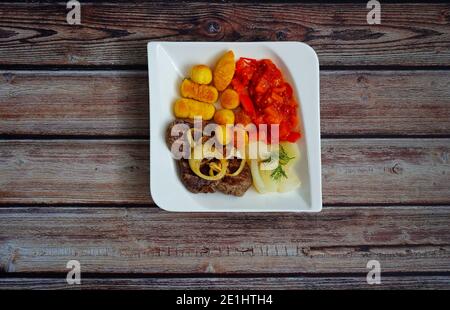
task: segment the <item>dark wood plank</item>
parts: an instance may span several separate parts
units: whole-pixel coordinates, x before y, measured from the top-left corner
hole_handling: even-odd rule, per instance
[[[129,203],[150,204],[149,185],[149,167],[148,142],[136,140],[0,140],[0,203]],[[411,203],[427,204],[450,203],[449,175],[450,171],[449,155],[450,151],[450,139],[323,139],[322,144],[322,162],[323,198],[324,204]]]
[[[447,202],[450,198],[450,188],[449,184],[450,166],[449,156],[450,146],[450,139],[435,139],[430,140],[422,139],[356,139],[334,140],[322,140],[322,166],[323,195],[325,203],[425,203],[429,202],[438,203]]]
[[[148,109],[149,105],[148,96],[148,80],[146,71],[131,71],[0,71],[0,134],[37,135],[83,135],[128,136],[141,135],[148,136]]]
[[[450,289],[450,276],[431,276],[427,275],[413,276],[382,276],[380,285],[369,285],[366,281],[366,276],[363,274],[359,276],[327,276],[319,276],[309,277],[305,276],[281,277],[268,277],[196,278],[83,278],[80,286],[67,284],[64,277],[56,278],[0,278],[0,289],[10,290],[15,289],[32,289],[36,290],[43,289],[89,289],[112,290],[126,289],[130,290],[155,289],[171,289],[180,290],[211,289],[223,290],[242,289],[257,290],[312,289],[426,289]]]
[[[0,5],[0,64],[73,65],[144,65],[146,61],[146,42],[153,40],[188,41],[252,41],[283,40],[304,41],[316,49],[322,65],[358,65],[447,66],[450,62],[450,6],[446,4],[427,3],[417,4],[382,4],[382,25],[368,25],[366,19],[367,12],[366,3],[355,4],[325,3],[309,4],[281,3],[197,3],[157,2],[135,4],[109,3],[82,3],[81,25],[72,26],[66,23],[66,3],[50,4],[37,4],[10,3]]]
[[[30,135],[125,136],[148,136],[148,79],[145,71],[0,71],[0,135]],[[450,135],[450,75],[448,71],[321,71],[321,129],[323,135]]]
[[[24,272],[66,272],[66,263],[73,258],[80,261],[83,273],[140,273],[144,274],[177,273],[262,273],[266,274],[295,273],[366,273],[367,262],[373,259],[380,260],[382,272],[446,272],[450,270],[450,207],[327,207],[319,214],[231,214],[171,213],[155,208],[102,208],[58,207],[54,206],[34,208],[14,207],[0,209],[0,269],[5,273]]]
[[[446,71],[346,71],[321,71],[321,130],[324,135],[446,135],[450,135],[450,72]]]
[[[115,141],[93,140],[38,141],[32,140],[22,140],[18,141],[0,141],[0,202],[13,202],[60,203],[64,202],[97,203],[151,203],[149,193],[149,147],[146,141],[127,140]]]

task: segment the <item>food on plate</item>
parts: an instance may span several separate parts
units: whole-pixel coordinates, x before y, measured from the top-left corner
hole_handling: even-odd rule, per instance
[[[222,91],[226,89],[232,80],[235,72],[235,68],[234,53],[230,50],[221,56],[216,65],[214,69],[214,73],[213,77],[215,86],[217,90]]]
[[[245,126],[252,123],[251,117],[246,114],[242,109],[237,109],[235,112],[235,123],[237,124],[241,124]]]
[[[231,124],[231,125],[234,124],[235,120],[235,117],[233,111],[228,109],[220,109],[222,110],[217,110],[214,115],[214,121],[218,124],[222,125]]]
[[[238,91],[242,110],[239,119],[249,120],[256,125],[263,124],[279,124],[279,137],[280,141],[296,142],[301,136],[299,129],[298,131],[299,122],[297,110],[298,104],[293,95],[293,90],[289,83],[285,81],[279,68],[269,59],[257,60],[249,58],[241,58],[237,61],[236,68],[236,72],[231,83],[234,90]],[[269,142],[271,137],[270,132],[267,138]]]
[[[220,102],[222,107],[226,109],[234,109],[238,107],[239,105],[239,95],[235,90],[231,89],[227,89],[222,92],[222,93],[220,97]]]
[[[201,159],[189,158],[188,160],[190,168],[195,174],[203,179],[211,181],[215,181],[220,180],[227,174],[228,165],[228,161],[225,159],[221,159],[216,161],[212,160],[206,163],[204,162],[203,158]],[[205,165],[207,170],[208,171],[203,172]]]
[[[211,120],[215,114],[215,109],[214,105],[191,99],[184,98],[180,98],[175,102],[174,107],[174,113],[176,117],[181,118],[192,118],[199,117],[205,120]]]
[[[247,190],[251,187],[252,183],[252,179],[250,169],[244,160],[234,159],[230,161],[228,167],[232,172],[235,168],[237,172],[241,166],[242,167],[240,172],[236,175],[226,176],[217,184],[217,190],[225,194],[237,196],[243,196]],[[244,162],[244,164],[241,163]]]
[[[184,79],[182,83],[180,88],[182,97],[193,99],[204,102],[209,103],[215,103],[218,98],[218,93],[217,89],[213,86],[201,84],[196,83],[188,79]]]
[[[176,161],[178,166],[181,180],[185,187],[192,193],[213,193],[217,191],[227,194],[237,196],[242,196],[252,186],[252,179],[249,167],[243,159],[234,158],[226,160],[226,165],[223,160],[210,159],[204,158],[190,162],[190,159],[183,158]],[[190,120],[183,120],[177,119],[170,124],[167,130],[166,139],[169,148],[189,130],[194,128],[194,123]],[[185,125],[186,131],[174,136],[172,131],[175,125]],[[188,150],[182,149],[183,152],[188,153]],[[220,167],[218,163],[222,163]],[[216,176],[220,174],[220,178]]]
[[[269,59],[258,60],[250,58],[241,58],[235,63],[233,51],[228,51],[221,56],[212,73],[208,66],[201,64],[195,65],[191,68],[190,77],[183,80],[180,88],[182,97],[175,101],[173,111],[176,118],[168,127],[166,138],[169,148],[178,152],[181,156],[175,157],[179,169],[181,181],[187,189],[193,193],[211,193],[218,192],[241,197],[253,185],[259,194],[289,192],[302,185],[294,168],[301,156],[296,142],[302,137],[299,129],[298,106],[292,87],[283,77],[281,70]],[[251,155],[253,148],[257,150],[256,155]],[[216,103],[220,94],[220,104]]]
[[[212,72],[210,68],[208,66],[204,65],[196,65],[192,67],[191,72],[191,80],[199,84],[210,84],[212,80]]]
[[[295,144],[287,142],[283,142],[278,145],[273,145],[270,147],[263,147],[271,150],[262,155],[257,159],[251,159],[250,164],[254,186],[259,193],[278,192],[282,193],[285,192],[290,191],[300,186],[300,181],[292,168],[299,159],[299,154],[297,146]],[[256,142],[260,144],[265,142]]]

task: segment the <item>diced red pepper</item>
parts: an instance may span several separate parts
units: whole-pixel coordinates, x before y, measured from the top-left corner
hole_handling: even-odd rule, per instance
[[[265,93],[270,87],[270,83],[265,79],[261,78],[255,88],[256,92],[261,93]]]
[[[269,106],[264,109],[265,117],[265,121],[269,124],[278,124],[283,120],[283,116],[279,113],[275,106],[271,105],[272,106]]]
[[[293,143],[295,143],[299,138],[300,140],[301,134],[298,132],[290,132],[288,136],[286,137],[286,141]]]
[[[235,120],[237,124],[241,124],[245,126],[246,125],[252,122],[252,120],[244,111],[240,110],[236,112],[235,113]]]
[[[271,60],[267,59],[257,60],[249,58],[241,58],[237,61],[235,74],[231,83],[233,89],[239,93],[239,97],[242,109],[236,117],[236,122],[243,123],[252,122],[256,125],[263,124],[267,124],[269,129],[271,124],[279,124],[279,140],[293,142],[297,141],[301,136],[297,129],[299,122],[297,114],[298,104],[294,98],[292,88],[289,83],[285,82],[281,72]],[[271,141],[272,137],[272,132],[268,131],[267,136],[260,132],[260,138]]]
[[[286,94],[287,98],[291,99],[293,96],[293,91],[291,86],[289,85],[291,84],[285,83],[284,85],[286,88]]]
[[[242,106],[244,110],[248,115],[253,116],[255,115],[255,109],[252,101],[248,95],[243,92],[239,94],[239,98]]]

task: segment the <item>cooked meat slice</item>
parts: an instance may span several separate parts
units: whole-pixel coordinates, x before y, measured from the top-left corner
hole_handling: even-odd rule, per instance
[[[241,173],[237,176],[233,177],[227,176],[220,180],[216,181],[209,181],[199,177],[191,169],[187,159],[177,160],[180,174],[180,178],[185,187],[192,193],[212,193],[218,190],[219,191],[229,195],[242,196],[252,184],[252,180],[250,168],[246,165]],[[172,136],[171,132],[173,127],[178,124],[186,124],[189,128],[193,128],[193,121],[186,119],[177,119],[169,124],[166,134],[166,141],[170,150],[173,143],[183,135],[183,131],[177,136]],[[235,171],[239,168],[240,160],[236,159],[229,160],[229,168],[231,172]],[[205,121],[203,125],[204,127],[207,123]]]
[[[183,183],[188,190],[193,193],[212,193],[216,191],[217,184],[221,181],[209,181],[199,177],[190,168],[188,160],[182,159],[177,161],[179,166],[180,174],[181,179]]]
[[[247,164],[245,164],[245,167],[239,175],[231,177],[226,175],[217,185],[217,190],[223,193],[238,196],[243,196],[247,190],[252,186],[252,180],[251,171]],[[236,159],[229,160],[229,167],[231,172],[237,170],[240,164],[240,160]]]

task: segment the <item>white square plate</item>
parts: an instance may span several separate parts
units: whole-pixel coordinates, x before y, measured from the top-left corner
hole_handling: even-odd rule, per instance
[[[319,63],[315,51],[306,44],[298,42],[241,42],[237,43],[217,42],[150,42],[148,47],[150,106],[150,189],[153,200],[160,208],[170,211],[189,212],[317,212],[322,208],[319,97]],[[220,193],[206,194],[194,194],[189,192],[180,181],[177,166],[165,141],[165,135],[168,124],[174,119],[172,108],[174,102],[179,96],[179,86],[183,78],[187,76],[190,68],[196,64],[206,64],[212,67],[223,53],[230,49],[234,51],[236,58],[245,57],[260,59],[269,58],[282,70],[284,77],[293,87],[295,96],[299,103],[299,112],[302,136],[298,143],[301,157],[295,168],[302,183],[300,189],[287,193],[258,194],[252,186],[243,197],[236,197]]]

